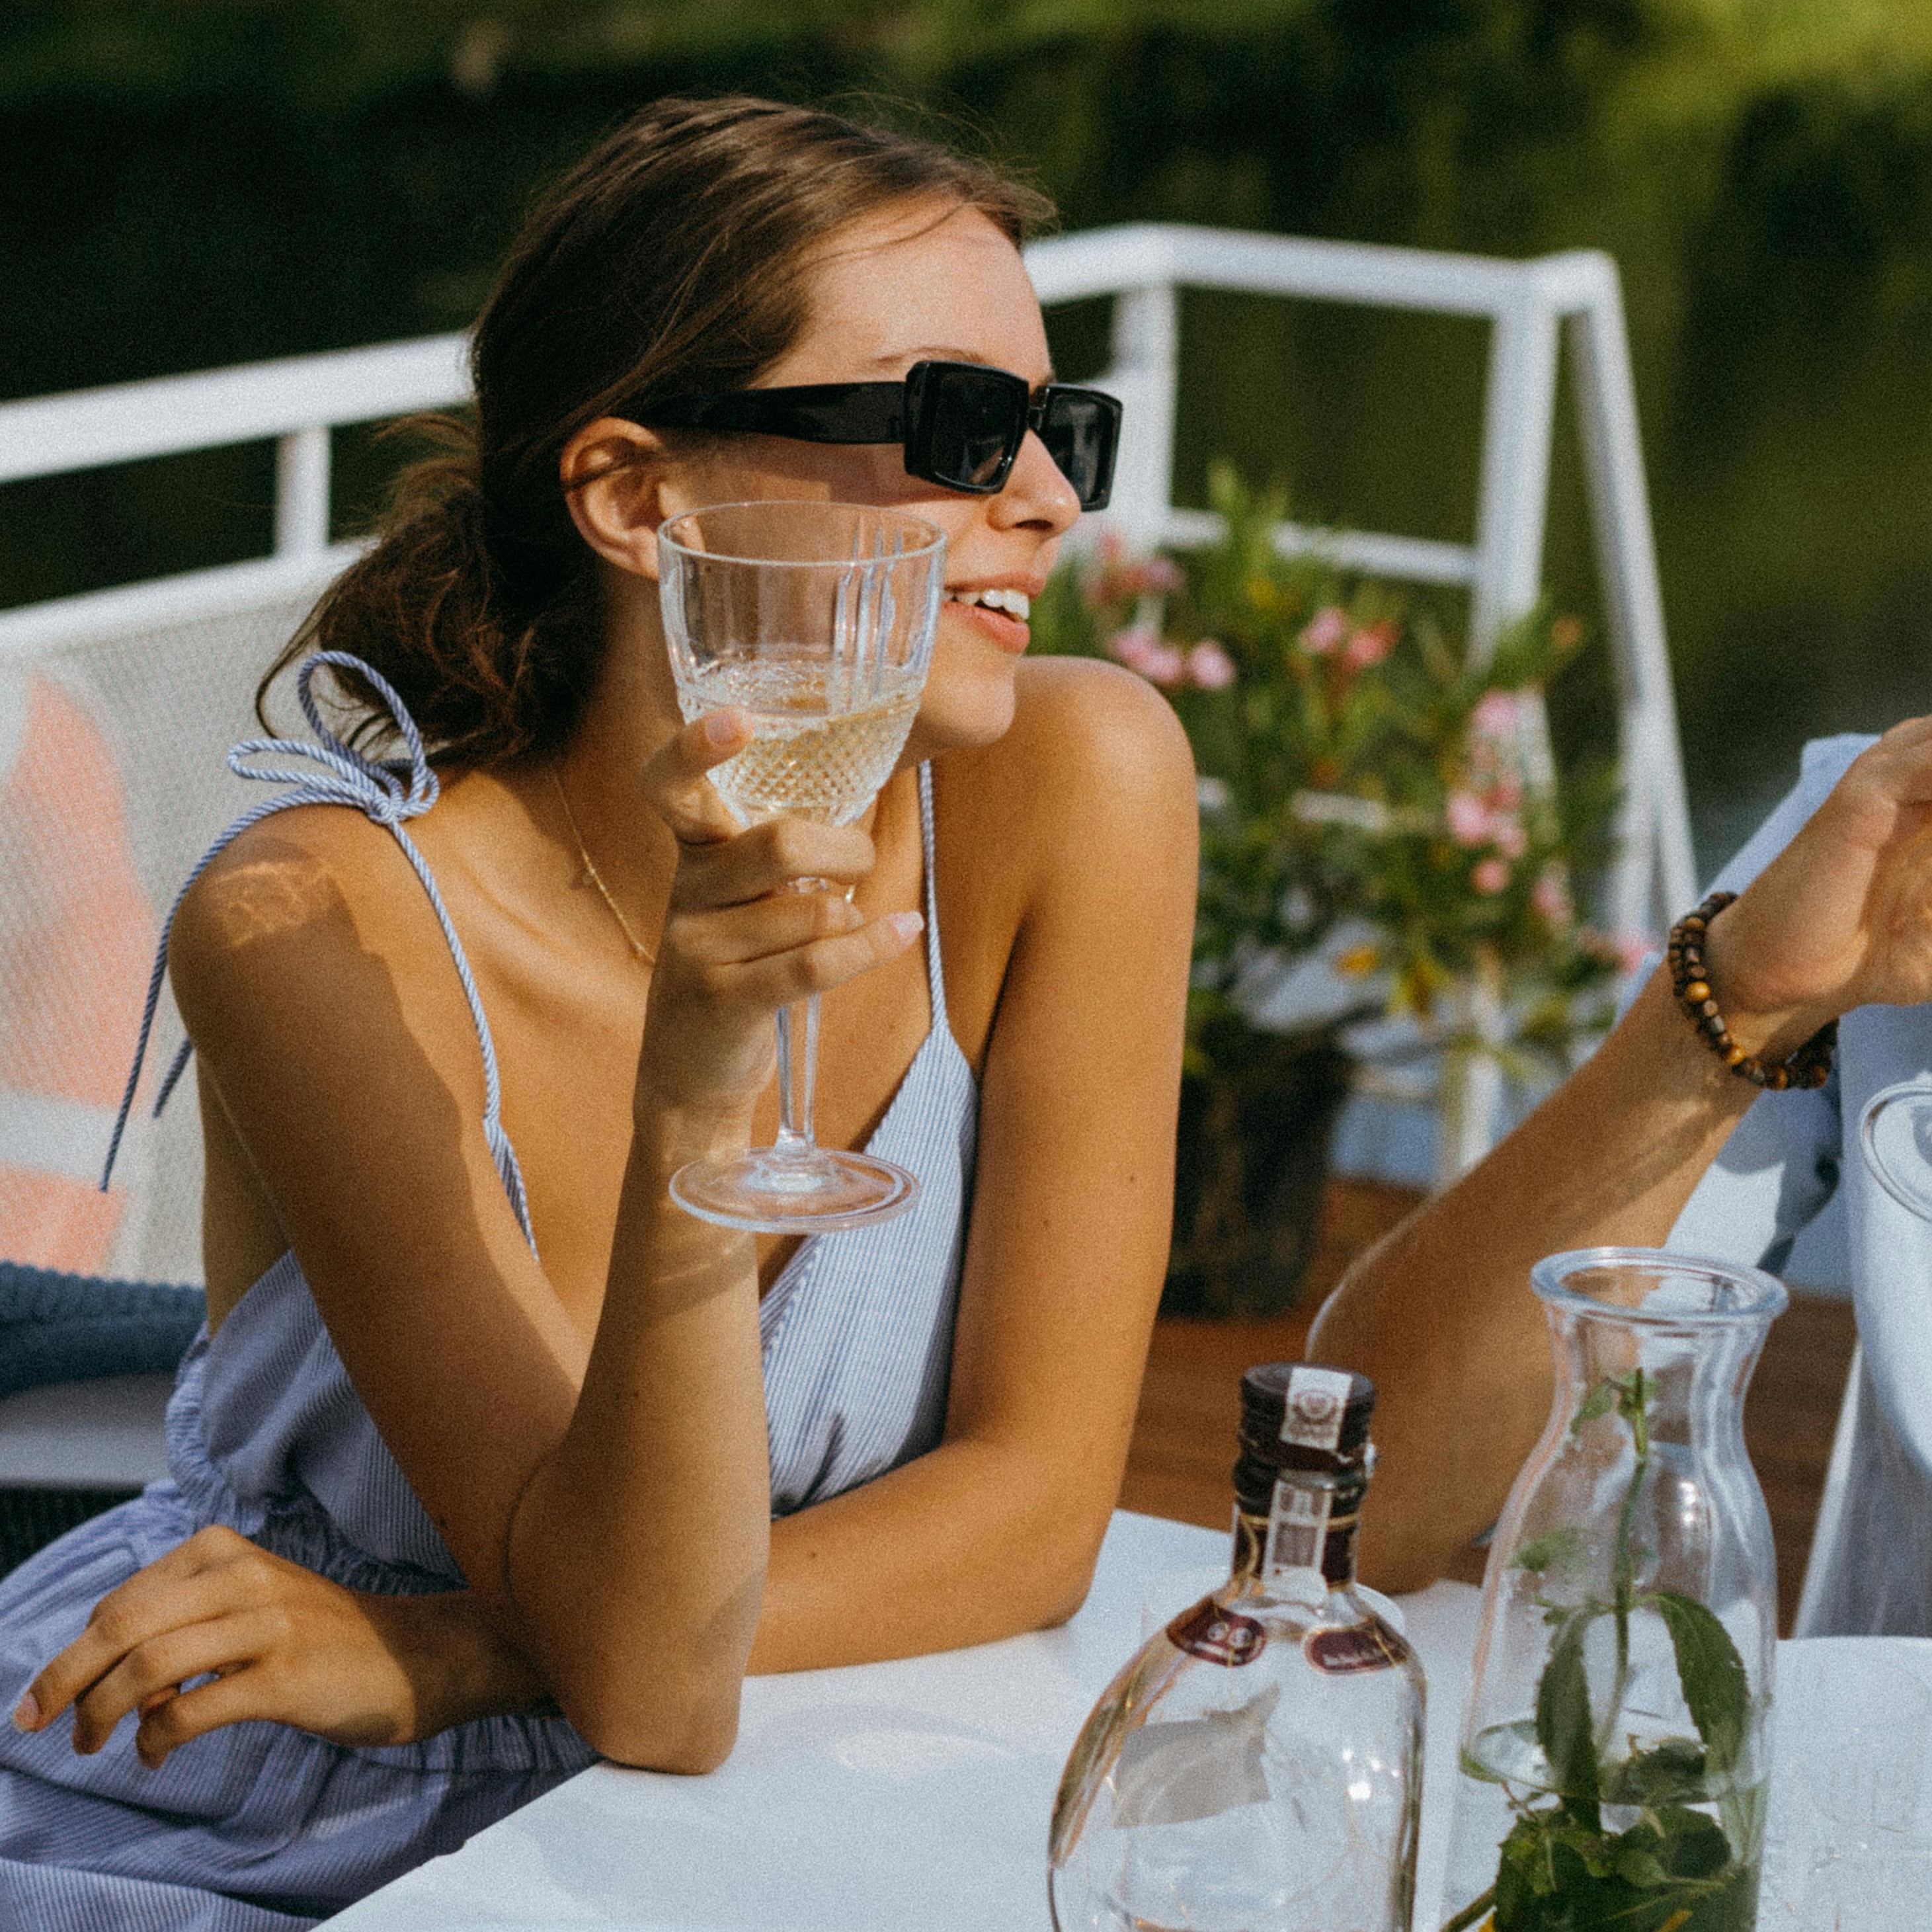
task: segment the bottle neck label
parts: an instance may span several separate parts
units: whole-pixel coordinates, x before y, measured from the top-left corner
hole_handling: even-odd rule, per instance
[[[1298,1595],[1351,1584],[1354,1580],[1354,1539],[1360,1519],[1359,1490],[1342,1497],[1340,1512],[1334,1488],[1282,1476],[1274,1484],[1269,1514],[1264,1519],[1237,1509],[1234,1530],[1234,1572],[1300,1584],[1288,1593]]]

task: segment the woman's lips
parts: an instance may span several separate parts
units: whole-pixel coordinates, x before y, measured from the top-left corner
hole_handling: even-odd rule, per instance
[[[1004,652],[1016,656],[1023,654],[1028,648],[1030,634],[1029,624],[986,605],[965,604],[949,598],[942,605],[943,613],[951,615],[956,621],[970,625],[980,635]]]

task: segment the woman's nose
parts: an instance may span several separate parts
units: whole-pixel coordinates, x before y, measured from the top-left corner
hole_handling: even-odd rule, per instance
[[[1082,512],[1078,496],[1036,432],[1028,430],[1004,488],[989,502],[988,520],[998,528],[1037,527],[1056,537],[1071,528]]]

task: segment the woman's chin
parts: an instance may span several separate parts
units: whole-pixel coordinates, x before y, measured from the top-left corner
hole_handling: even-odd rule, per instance
[[[999,673],[971,676],[951,674],[929,677],[908,744],[905,761],[914,764],[948,752],[987,746],[998,741],[1010,728],[1015,712],[1016,691],[1011,661]]]

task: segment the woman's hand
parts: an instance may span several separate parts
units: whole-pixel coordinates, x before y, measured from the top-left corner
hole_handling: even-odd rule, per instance
[[[746,714],[728,710],[706,715],[670,739],[644,766],[644,789],[677,839],[679,857],[662,945],[654,969],[640,1072],[661,1105],[705,1112],[749,1108],[770,1081],[775,1052],[772,1017],[781,1006],[840,985],[903,953],[924,924],[917,911],[902,911],[868,922],[844,894],[871,870],[874,852],[865,832],[782,816],[741,827],[709,782],[707,773],[743,748],[752,734]]]
[[[1932,1000],[1932,718],[1899,724],[1856,760],[1804,829],[1710,930],[1706,956],[1714,990],[1733,1034],[1750,1051],[1786,1053],[1824,1022],[1862,1004],[1912,1004]]]
[[[85,1754],[100,1750],[123,1718],[139,1712],[135,1750],[150,1769],[190,1739],[226,1724],[260,1719],[279,1722],[350,1747],[406,1744],[487,1712],[531,1708],[544,1694],[535,1672],[487,1627],[467,1592],[410,1598],[351,1592],[217,1526],[202,1530],[99,1600],[84,1631],[40,1672],[14,1716],[21,1729],[39,1731],[73,1706],[74,1749]]]

